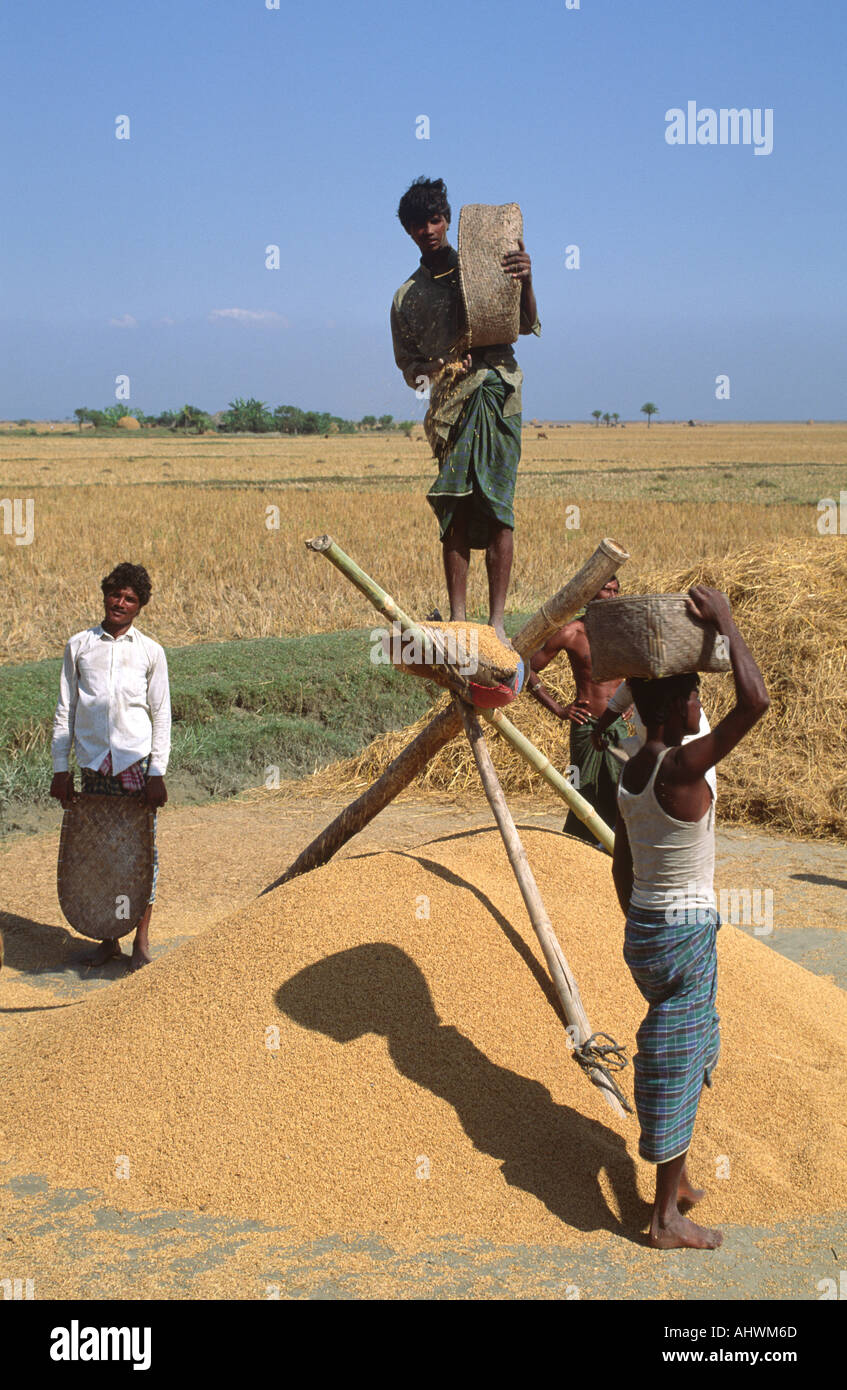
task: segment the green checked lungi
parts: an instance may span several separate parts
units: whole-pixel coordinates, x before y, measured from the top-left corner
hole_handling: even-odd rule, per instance
[[[634,1097],[641,1130],[639,1154],[650,1163],[664,1163],[685,1153],[690,1145],[703,1082],[709,1086],[720,1048],[719,1019],[715,1006],[717,986],[716,934],[721,922],[715,909],[648,911],[630,906],[625,927],[624,958],[640,991],[650,1006],[636,1036],[638,1050],[634,1057]]]
[[[617,790],[622,764],[607,750],[599,751],[593,747],[591,735],[598,721],[592,717],[581,724],[570,723],[570,764],[578,769],[579,781],[574,780],[575,789],[587,800],[610,829],[614,830],[617,813]],[[593,844],[598,837],[570,810],[563,831]],[[622,718],[618,718],[605,732],[610,745],[617,746],[621,738],[629,733]]]
[[[473,503],[468,528],[469,546],[473,549],[485,549],[489,544],[491,527],[498,525],[514,529],[514,494],[521,449],[521,414],[502,415],[509,389],[495,370],[489,370],[482,383],[469,398],[452,434],[436,480],[426,495],[439,521],[441,541],[446,538],[458,501],[472,495]]]

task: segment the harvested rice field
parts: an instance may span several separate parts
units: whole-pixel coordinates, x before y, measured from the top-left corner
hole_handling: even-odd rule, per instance
[[[709,1189],[698,1218],[725,1231],[721,1250],[655,1252],[644,1244],[654,1171],[638,1158],[636,1118],[618,1119],[570,1058],[562,1020],[527,915],[460,739],[330,864],[260,899],[259,893],[387,762],[409,733],[387,735],[312,778],[215,805],[165,807],[160,820],[161,872],[148,969],[130,977],[125,959],[89,971],[90,946],[64,924],[55,898],[56,828],[0,845],[0,921],[7,952],[0,978],[0,1215],[6,1240],[1,1277],[35,1279],[38,1298],[197,1299],[512,1298],[816,1299],[847,1251],[847,1167],[844,1126],[847,1037],[847,859],[844,852],[845,625],[843,543],[819,532],[819,498],[840,496],[847,426],[631,426],[526,426],[517,498],[517,553],[509,602],[512,615],[533,610],[609,535],[632,553],[621,577],[624,592],[704,581],[726,589],[772,692],[770,715],[720,771],[717,889],[772,891],[772,920],[763,933],[749,919],[728,921],[719,934],[722,1059],[700,1109],[691,1152],[692,1177]],[[0,538],[0,580],[8,597],[0,660],[58,657],[64,637],[87,622],[92,595],[128,530],[155,583],[147,630],[166,646],[364,627],[372,610],[335,572],[303,549],[304,538],[328,531],[417,618],[444,602],[440,560],[424,492],[432,476],[429,450],[415,435],[301,440],[43,433],[0,437],[6,492],[34,499],[34,544]],[[561,806],[492,740],[493,753],[555,929],[578,981],[592,1027],[612,1034],[631,1058],[645,1006],[621,958],[622,922],[605,855],[561,837]],[[514,720],[559,767],[568,765],[567,731],[523,698]],[[703,684],[709,717],[723,713],[730,684],[717,677]],[[573,698],[565,663],[545,673],[553,693]],[[470,611],[484,611],[484,569],[474,560]],[[632,1066],[619,1077],[631,1100]]]
[[[32,498],[34,542],[24,546],[0,535],[0,583],[5,589],[7,621],[0,630],[0,661],[19,661],[61,654],[61,640],[90,602],[90,574],[99,577],[131,534],[134,556],[155,578],[155,638],[167,645],[361,627],[370,612],[363,598],[308,562],[303,541],[327,531],[413,615],[422,617],[443,600],[442,561],[425,493],[436,473],[423,436],[369,435],[304,438],[221,436],[51,434],[9,435],[0,430],[2,496]],[[761,544],[776,552],[783,541],[818,541],[819,500],[838,499],[845,482],[846,425],[742,424],[704,426],[631,424],[624,430],[579,425],[550,427],[547,442],[525,427],[516,494],[516,548],[508,611],[533,611],[586,560],[603,534],[613,537],[630,552],[624,588],[635,593],[654,573],[686,568]],[[479,556],[470,574],[469,612],[482,611],[488,596]]]

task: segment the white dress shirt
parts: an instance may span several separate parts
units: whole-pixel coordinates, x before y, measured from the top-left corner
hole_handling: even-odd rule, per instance
[[[632,705],[632,721],[636,729],[635,735],[621,741],[621,746],[632,757],[646,741],[646,729],[635,706],[629,685],[624,680],[613,693],[606,707],[620,716]],[[701,706],[700,723],[698,733],[685,735],[682,740],[684,744],[711,732],[711,726]],[[716,770],[714,766],[706,770],[705,777],[712,791],[713,797],[717,797]]]
[[[166,655],[162,647],[132,626],[116,640],[100,624],[74,635],[66,645],[60,683],[60,694],[54,718],[51,749],[54,772],[68,771],[72,742],[80,766],[97,770],[111,752],[113,777],[151,753],[148,775],[165,776],[170,750],[171,713]]]

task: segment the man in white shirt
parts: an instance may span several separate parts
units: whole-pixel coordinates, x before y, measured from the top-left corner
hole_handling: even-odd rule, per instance
[[[150,599],[151,583],[145,567],[123,562],[101,581],[105,611],[102,623],[74,635],[66,645],[51,747],[54,774],[49,794],[67,806],[75,796],[69,761],[72,744],[81,770],[82,792],[127,795],[142,792],[154,813],[168,800],[164,779],[170,751],[171,714],[167,666],[164,649],[133,626],[134,618]],[[133,971],[150,962],[149,926],[156,889],[158,866],[154,819],[154,880],[147,908],[137,928],[130,964]],[[104,941],[90,960],[96,966],[123,954],[117,938]]]

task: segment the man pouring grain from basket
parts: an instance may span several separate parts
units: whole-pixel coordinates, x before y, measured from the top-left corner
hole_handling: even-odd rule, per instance
[[[438,477],[426,495],[439,521],[451,621],[465,621],[468,568],[472,549],[484,549],[489,591],[489,622],[502,641],[507,641],[502,621],[513,559],[514,491],[521,450],[521,386],[523,378],[510,343],[461,350],[466,331],[459,282],[459,257],[447,240],[451,211],[443,181],[420,178],[404,193],[398,208],[399,221],[421,251],[421,265],[393,296],[391,323],[395,360],[409,387],[431,393],[424,429],[439,465]],[[520,285],[520,334],[540,334],[529,256],[522,241],[502,258],[502,272]]]
[[[696,672],[654,679],[630,678],[629,685],[647,734],[643,747],[624,766],[619,787],[612,877],[625,918],[624,959],[649,1008],[638,1032],[634,1062],[636,1107],[641,1128],[640,1157],[656,1165],[656,1188],[648,1241],[656,1248],[716,1248],[722,1241],[721,1232],[697,1225],[682,1213],[706,1194],[691,1184],[686,1164],[702,1085],[709,1084],[719,1053],[716,935],[720,924],[714,896],[714,789],[706,774],[733,749],[767,711],[769,700],[763,678],[732,618],[727,598],[713,589],[696,586],[688,591],[691,616],[713,624],[727,638],[737,698],[734,706],[710,733],[697,738],[701,714]]]
[[[168,800],[164,779],[170,751],[171,712],[167,666],[164,648],[134,627],[134,618],[150,599],[151,583],[145,567],[124,562],[102,580],[104,617],[97,625],[74,635],[66,644],[51,746],[54,773],[49,794],[67,807],[74,799],[73,774],[68,770],[72,745],[81,769],[82,793],[121,797],[141,794],[154,812]],[[150,962],[149,927],[155,895],[158,866],[154,819],[153,842],[153,882],[146,910],[138,923],[129,968],[135,970]],[[122,954],[118,939],[108,938],[98,947],[88,964],[101,965]]]

